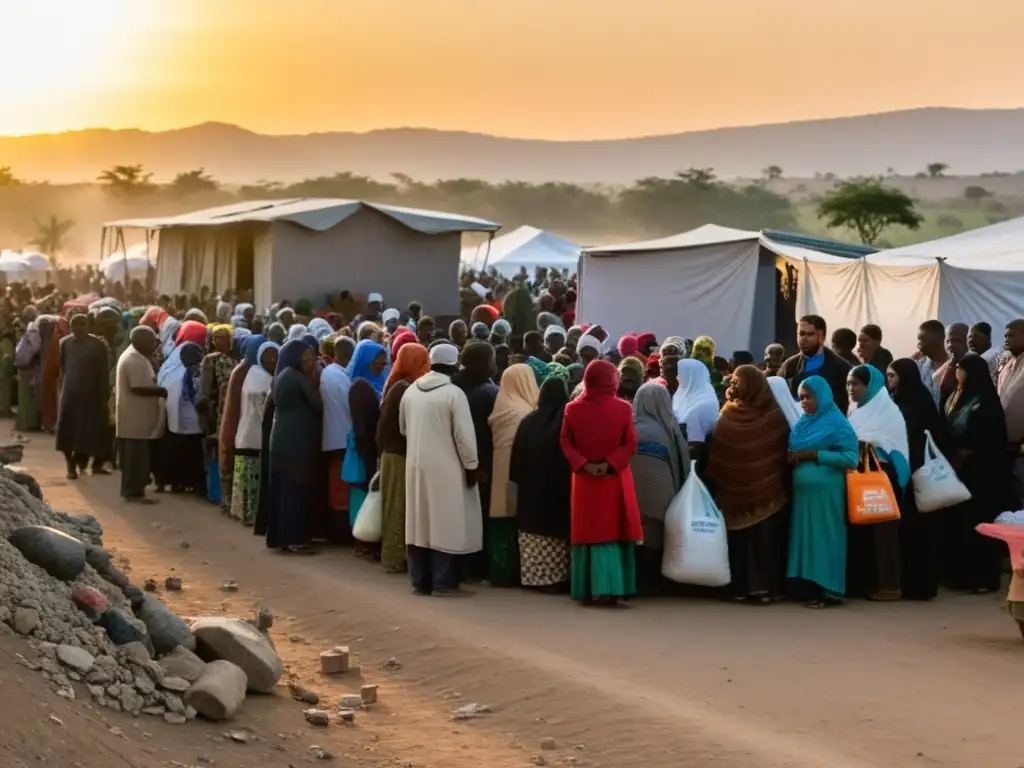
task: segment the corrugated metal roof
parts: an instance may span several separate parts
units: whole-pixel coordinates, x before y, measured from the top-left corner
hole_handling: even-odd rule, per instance
[[[147,229],[153,230],[176,227],[207,227],[246,223],[284,221],[315,231],[325,231],[337,225],[363,208],[370,208],[414,230],[427,234],[470,231],[493,232],[501,228],[500,224],[474,217],[352,200],[324,198],[299,198],[292,199],[255,201],[211,208],[170,217],[130,219],[105,223],[104,227]]]

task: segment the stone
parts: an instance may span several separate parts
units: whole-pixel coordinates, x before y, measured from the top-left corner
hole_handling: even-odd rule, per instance
[[[182,646],[179,646],[159,660],[159,664],[168,677],[178,677],[190,682],[197,680],[201,675],[205,666],[205,662],[192,652]]]
[[[111,641],[116,645],[124,645],[135,642],[143,643],[146,635],[140,631],[124,612],[112,607],[104,611],[96,623],[105,630]]]
[[[192,631],[197,643],[197,654],[208,661],[218,659],[230,661],[244,670],[248,679],[248,690],[252,692],[270,693],[284,673],[284,667],[276,651],[262,634],[245,621],[223,617],[203,617],[192,623]]]
[[[110,553],[103,548],[89,543],[86,547],[85,555],[87,563],[102,576],[104,572],[112,568],[112,559]]]
[[[184,693],[191,687],[192,683],[184,678],[179,677],[169,676],[164,679],[161,685],[163,689],[179,693]]]
[[[354,709],[362,706],[362,697],[359,695],[343,695],[340,700],[339,707],[342,709]]]
[[[452,720],[459,721],[476,719],[482,715],[491,712],[491,708],[487,705],[475,703],[470,703],[455,710],[452,716]]]
[[[59,580],[69,582],[75,580],[84,570],[86,565],[85,546],[81,541],[56,529],[44,526],[26,526],[15,530],[7,539],[28,560]]]
[[[23,460],[24,448],[24,444],[18,443],[12,443],[0,447],[0,465],[20,464]]]
[[[76,695],[74,689],[70,687],[64,687],[56,690],[56,695],[57,695],[67,700],[72,702],[76,700]]]
[[[325,675],[332,675],[344,673],[349,670],[349,649],[346,647],[336,647],[326,651],[321,652],[319,656],[320,662],[321,673]]]
[[[95,657],[87,651],[83,649],[68,645],[59,645],[57,648],[57,657],[60,662],[80,674],[87,674],[92,668],[95,662]]]
[[[156,691],[156,687],[154,683],[147,674],[141,673],[137,673],[135,677],[134,686],[137,691],[144,696],[152,695]]]
[[[25,608],[19,607],[14,611],[13,620],[13,628],[18,634],[25,635],[31,634],[39,625],[39,614],[37,610],[30,608]]]
[[[316,693],[307,689],[291,680],[288,684],[289,691],[293,699],[305,703],[315,706],[319,703],[319,695]]]
[[[556,740],[552,737],[547,737],[542,739],[540,743],[540,747],[542,750],[549,751],[557,749],[557,744]]]
[[[121,653],[127,661],[145,667],[151,660],[151,656],[148,650],[144,644],[140,642],[132,642],[121,646]]]
[[[330,716],[327,711],[316,709],[305,709],[303,714],[307,722],[314,726],[325,727],[330,724]]]
[[[104,612],[110,608],[109,602],[102,592],[92,587],[78,587],[72,591],[71,596],[73,603],[88,616],[90,620],[96,622]]]
[[[363,706],[368,706],[377,703],[378,699],[379,686],[377,685],[368,684],[360,687],[360,695]]]
[[[186,706],[185,713],[187,720],[191,721],[197,718],[198,714],[197,710],[190,706]]]
[[[239,586],[237,582],[233,580],[224,580],[221,586],[221,590],[225,592],[238,592]]]
[[[182,699],[174,694],[169,693],[165,693],[162,700],[167,710],[173,712],[181,714],[187,714],[187,709]],[[193,717],[189,719],[194,719],[194,715]]]
[[[355,710],[346,708],[339,710],[339,715],[342,722],[349,723],[353,723],[355,720]]]
[[[154,593],[158,591],[158,585],[155,580],[150,578],[145,580],[143,586],[143,590],[148,593]]]
[[[309,751],[313,759],[328,761],[335,759],[334,754],[319,745],[310,745]]]
[[[163,715],[165,722],[174,725],[181,725],[187,723],[187,718],[183,714],[168,712]]]
[[[122,587],[122,592],[126,598],[130,600],[134,608],[135,601],[140,601],[144,596],[143,591],[136,586],[130,583]]]
[[[244,731],[239,731],[231,731],[226,734],[229,739],[236,743],[245,744],[249,742],[249,734]]]
[[[183,540],[179,542],[179,547],[183,549],[190,549],[190,545],[188,541]]]
[[[227,660],[216,660],[207,663],[201,676],[185,694],[184,703],[209,720],[224,720],[233,717],[240,709],[245,697],[248,679],[245,670]]]
[[[87,685],[87,689],[92,697],[96,699],[104,698],[106,692],[102,685],[92,684]]]
[[[169,591],[181,591],[182,587],[182,580],[178,577],[167,577],[164,584],[165,588]]]
[[[151,707],[146,707],[142,710],[142,714],[157,717],[163,717],[167,711],[163,707],[157,706],[149,706]]]
[[[151,596],[145,596],[136,612],[136,616],[144,622],[155,651],[161,655],[172,651],[179,645],[193,651],[196,651],[196,640],[188,626],[161,601]]]

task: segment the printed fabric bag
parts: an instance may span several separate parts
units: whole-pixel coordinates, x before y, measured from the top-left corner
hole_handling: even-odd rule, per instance
[[[683,486],[670,505],[665,517],[662,574],[667,578],[678,583],[715,587],[727,586],[731,581],[727,533],[724,518],[705,486],[692,468]]]
[[[860,450],[860,458],[858,467],[847,472],[848,519],[851,524],[860,525],[881,523],[901,519],[895,493],[888,477],[882,469],[874,447],[870,444],[863,444]]]
[[[959,479],[949,462],[938,449],[930,432],[925,430],[926,439],[923,465],[913,473],[912,482],[917,511],[925,513],[947,508],[971,500],[971,493]]]
[[[380,488],[380,476],[377,472],[370,481],[368,493],[359,510],[352,532],[354,538],[362,542],[375,543],[382,541],[382,496]]]

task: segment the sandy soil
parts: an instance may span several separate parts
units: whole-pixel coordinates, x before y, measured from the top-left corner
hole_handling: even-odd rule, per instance
[[[381,703],[348,727],[313,730],[283,688],[275,696],[250,698],[236,724],[254,736],[246,746],[224,740],[225,727],[193,724],[175,727],[104,714],[105,722],[128,737],[87,736],[104,761],[80,765],[192,765],[201,753],[223,767],[309,764],[308,745],[325,745],[338,756],[334,765],[435,767],[551,765],[854,768],[1017,766],[1022,762],[1016,732],[1019,677],[1024,645],[997,597],[944,596],[933,604],[854,604],[818,613],[792,605],[751,607],[697,600],[643,600],[617,611],[579,608],[564,598],[482,588],[469,600],[414,598],[404,577],[391,576],[339,549],[304,558],[276,554],[209,504],[168,496],[156,507],[125,506],[117,497],[117,477],[65,481],[61,459],[44,438],[35,438],[24,459],[55,508],[94,514],[104,523],[106,544],[127,561],[134,581],[179,575],[185,590],[162,595],[180,614],[219,613],[248,616],[261,604],[277,616],[273,634],[290,676],[332,701],[368,682],[381,684]],[[24,745],[55,729],[42,708],[22,714],[21,699],[3,679],[0,722],[23,722],[0,739],[28,764],[38,756]],[[349,644],[361,665],[361,673],[328,680],[319,675],[317,652],[337,644]],[[65,722],[99,723],[99,714],[43,696]],[[471,722],[451,722],[451,710],[470,701],[489,704],[494,712]],[[0,676],[18,681],[32,677],[0,654]],[[221,593],[223,579],[237,580],[240,592]],[[553,736],[557,749],[542,752],[540,741]],[[382,668],[392,656],[402,663],[398,672]]]

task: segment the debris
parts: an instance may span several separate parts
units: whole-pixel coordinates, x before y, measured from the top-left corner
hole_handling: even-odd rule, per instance
[[[18,634],[23,635],[29,635],[39,626],[39,613],[35,609],[19,607],[15,610],[13,620],[13,627]]]
[[[355,710],[347,708],[339,709],[339,715],[342,721],[349,724],[354,723],[355,719]]]
[[[226,736],[233,742],[244,744],[248,743],[250,736],[247,732],[238,730],[227,732]]]
[[[174,725],[184,725],[187,721],[185,715],[172,712],[166,712],[163,716],[165,722]]]
[[[363,701],[361,695],[343,695],[340,700],[340,709],[354,709],[362,706]]]
[[[239,588],[238,583],[233,580],[224,580],[221,586],[221,590],[225,592],[237,592]]]
[[[312,725],[320,727],[327,727],[330,723],[330,716],[327,711],[316,709],[307,709],[302,712],[306,720],[306,721]]]
[[[190,549],[190,545],[188,541],[183,540],[179,542],[179,547],[182,549]]]
[[[50,714],[48,719],[55,724],[63,726],[64,724],[61,718],[53,714]]]
[[[165,580],[164,585],[168,591],[181,591],[182,587],[182,582],[181,578],[168,576]]]
[[[314,706],[318,704],[320,698],[318,694],[305,688],[294,681],[289,681],[288,686],[292,698],[298,701],[309,704]]]
[[[158,585],[155,580],[150,578],[151,579],[146,579],[143,585],[143,591],[150,593],[154,593],[158,591]]]
[[[391,657],[386,663],[382,665],[382,668],[389,671],[394,672],[398,671],[402,669],[403,665],[396,657]]]
[[[492,711],[490,706],[476,703],[470,703],[455,710],[451,719],[457,721],[476,719],[482,715]]]
[[[349,648],[345,646],[337,646],[329,650],[321,652],[319,656],[320,661],[321,673],[325,675],[332,675],[344,673],[349,670]]]
[[[309,751],[314,759],[321,760],[333,760],[335,755],[317,744],[309,747]]]
[[[363,706],[369,706],[378,702],[379,685],[371,685],[369,684],[361,686],[360,691],[360,695]]]

